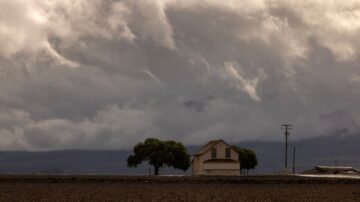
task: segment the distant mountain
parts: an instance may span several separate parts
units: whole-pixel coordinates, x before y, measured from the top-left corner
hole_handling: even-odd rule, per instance
[[[105,151],[93,150],[66,150],[64,151],[36,152],[16,151],[4,151],[0,152],[0,174],[99,174],[146,175],[148,174],[150,166],[145,163],[137,168],[128,168],[125,161],[132,151],[122,150]],[[345,137],[331,136],[314,138],[293,142],[289,142],[288,163],[290,169],[292,166],[292,158],[293,146],[296,145],[296,170],[301,171],[307,169],[312,168],[316,165],[326,165],[351,166],[360,168],[360,136],[351,136]],[[235,145],[255,150],[258,156],[259,164],[257,168],[252,173],[260,174],[261,173],[278,173],[284,166],[284,149],[285,147],[283,142],[269,142],[254,141],[250,142],[243,142]],[[161,170],[161,174],[191,174],[191,168],[186,172],[167,168]],[[201,146],[188,146],[187,148],[190,153],[194,153]]]
[[[330,136],[325,136],[313,138],[297,141],[289,142],[288,153],[288,168],[292,168],[293,150],[294,146],[296,147],[295,164],[296,172],[300,172],[312,168],[317,165],[340,166],[350,166],[360,168],[360,136],[348,136],[344,137],[334,135]],[[259,164],[257,168],[254,172],[259,173],[276,173],[284,168],[285,154],[284,155],[285,147],[285,142],[264,142],[255,141],[251,142],[244,142],[237,145],[255,150],[258,156]]]

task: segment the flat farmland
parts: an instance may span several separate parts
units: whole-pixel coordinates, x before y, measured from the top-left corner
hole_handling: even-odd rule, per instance
[[[288,176],[257,176],[235,177],[151,177],[107,176],[0,176],[0,201],[110,201],[360,201],[360,181],[355,179],[338,179],[316,178],[308,178]]]

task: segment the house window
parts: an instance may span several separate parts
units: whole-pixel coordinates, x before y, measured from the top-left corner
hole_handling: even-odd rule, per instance
[[[225,157],[227,158],[231,158],[231,152],[230,148],[226,148],[225,151]]]
[[[216,148],[212,148],[211,151],[211,158],[216,158],[217,156],[217,152]]]

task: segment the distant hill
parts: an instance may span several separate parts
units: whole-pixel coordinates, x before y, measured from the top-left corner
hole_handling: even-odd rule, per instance
[[[111,150],[107,151],[97,150],[66,150],[64,151],[36,152],[16,151],[4,151],[0,152],[0,174],[102,174],[143,175],[147,175],[149,171],[149,166],[145,163],[137,168],[128,168],[126,165],[126,159],[133,152],[125,150]],[[307,169],[312,168],[316,165],[332,165],[351,166],[360,168],[360,136],[351,136],[345,137],[331,136],[308,139],[289,143],[289,153],[288,166],[292,167],[292,157],[293,145],[296,145],[296,170],[301,171]],[[269,142],[253,141],[251,142],[243,142],[235,145],[243,147],[254,149],[258,155],[259,165],[252,173],[260,174],[261,173],[278,173],[284,166],[284,142]],[[161,170],[161,174],[191,174],[190,168],[186,173],[176,170],[167,168]],[[201,146],[188,146],[187,148],[190,153],[194,153]]]
[[[288,155],[288,167],[292,169],[293,147],[296,146],[296,163],[295,167],[297,172],[299,172],[312,168],[317,165],[327,165],[332,166],[336,165],[341,166],[350,166],[360,168],[360,149],[359,145],[360,141],[360,136],[349,136],[343,137],[334,135],[332,136],[326,136],[307,139],[293,142],[289,142]],[[250,148],[255,150],[258,156],[259,164],[257,168],[254,172],[259,173],[275,173],[280,171],[284,167],[284,163],[285,155],[284,157],[285,143],[283,142],[262,142],[255,141],[249,142],[240,143],[239,146]]]

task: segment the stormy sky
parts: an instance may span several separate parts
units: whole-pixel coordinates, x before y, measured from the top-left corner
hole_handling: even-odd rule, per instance
[[[353,0],[160,0],[0,0],[0,150],[112,149],[129,149],[136,143],[150,137],[179,140],[186,144],[202,144],[209,140],[222,138],[230,142],[253,140],[282,140],[280,125],[285,122],[295,124],[292,135],[293,140],[325,135],[338,134],[345,137],[360,134],[360,1]]]

